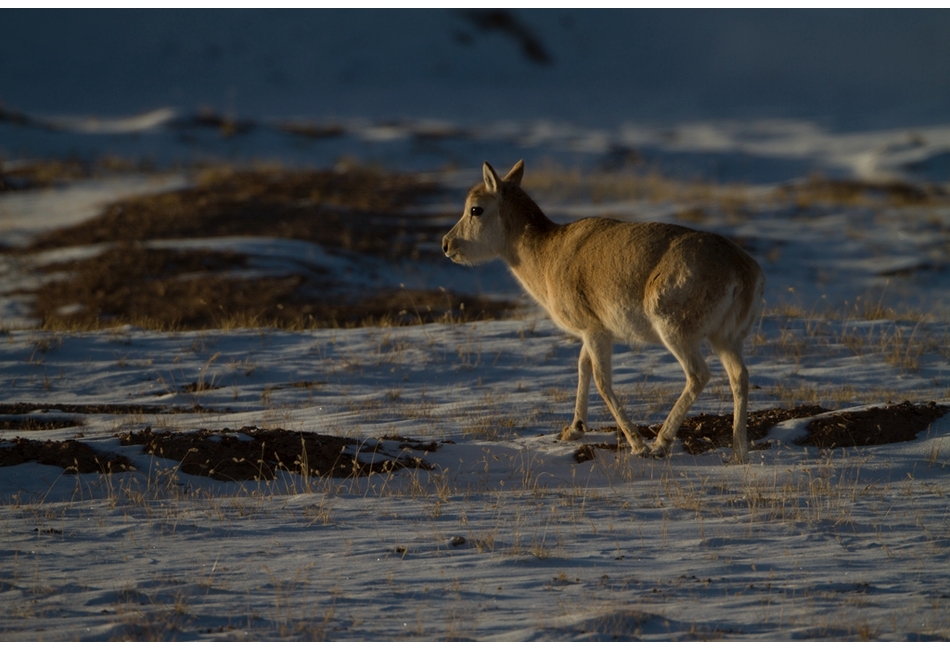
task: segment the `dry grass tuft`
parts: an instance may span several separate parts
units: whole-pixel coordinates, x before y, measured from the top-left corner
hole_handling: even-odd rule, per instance
[[[541,201],[562,202],[588,201],[594,204],[625,201],[667,202],[685,205],[680,214],[684,220],[695,222],[705,221],[710,209],[719,210],[728,215],[734,216],[745,210],[752,200],[749,189],[740,185],[723,185],[698,181],[688,182],[668,178],[656,173],[613,172],[583,173],[579,171],[551,167],[533,172],[525,182],[526,188]]]
[[[934,185],[913,184],[901,181],[875,182],[846,179],[830,179],[820,176],[813,176],[803,182],[783,186],[776,190],[772,198],[780,203],[786,204],[790,203],[803,209],[818,204],[882,206],[933,205],[950,201],[950,197],[941,187]]]

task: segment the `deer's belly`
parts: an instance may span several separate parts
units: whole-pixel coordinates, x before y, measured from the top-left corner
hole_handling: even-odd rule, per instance
[[[579,337],[586,333],[605,331],[609,332],[615,340],[630,343],[663,343],[652,324],[643,312],[618,305],[616,307],[597,310],[580,308],[575,305],[546,305],[542,303],[554,323],[560,328]]]

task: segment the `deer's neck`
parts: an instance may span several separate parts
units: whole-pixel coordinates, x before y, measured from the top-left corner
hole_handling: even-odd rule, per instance
[[[552,222],[533,201],[525,196],[526,201],[517,205],[509,220],[508,245],[505,260],[515,276],[530,294],[542,304],[546,303],[546,278],[545,268],[550,257],[548,251],[551,241],[563,227]]]

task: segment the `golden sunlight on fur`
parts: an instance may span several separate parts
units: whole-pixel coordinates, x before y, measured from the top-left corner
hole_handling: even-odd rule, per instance
[[[483,182],[469,191],[462,217],[443,239],[443,251],[453,262],[472,265],[501,257],[524,288],[546,311],[558,326],[582,340],[578,369],[578,386],[573,422],[560,433],[560,440],[575,440],[585,435],[591,375],[633,452],[658,458],[667,454],[688,411],[709,380],[710,372],[700,348],[708,340],[727,372],[734,397],[733,447],[736,462],[748,461],[747,419],[749,380],[741,348],[760,312],[765,278],[758,264],[736,244],[720,235],[662,223],[628,223],[602,218],[586,218],[563,226],[551,222],[520,186],[525,167],[521,160],[502,179],[486,161],[483,166]],[[686,373],[686,386],[667,417],[654,443],[649,445],[628,418],[612,388],[611,358],[613,341],[658,343],[664,345],[677,359]]]

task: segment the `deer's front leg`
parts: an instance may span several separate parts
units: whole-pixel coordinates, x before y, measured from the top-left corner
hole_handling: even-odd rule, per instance
[[[647,449],[647,444],[626,414],[619,399],[612,389],[612,368],[611,364],[612,346],[612,338],[603,332],[585,336],[585,347],[591,358],[594,381],[599,391],[631,449],[632,453],[639,453]]]
[[[578,364],[578,383],[574,414],[572,424],[564,428],[558,438],[564,441],[576,440],[582,437],[588,430],[586,425],[590,384],[592,373],[592,364],[590,354],[586,344],[582,344]]]

